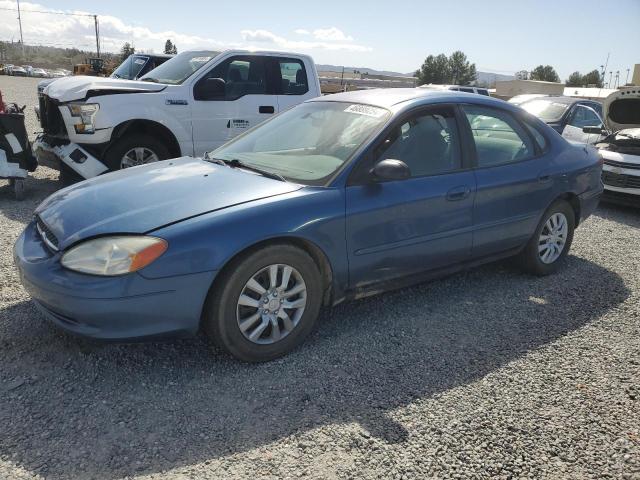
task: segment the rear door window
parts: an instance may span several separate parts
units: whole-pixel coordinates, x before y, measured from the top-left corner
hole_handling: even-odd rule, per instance
[[[478,167],[487,167],[507,164],[532,158],[536,155],[534,143],[524,127],[512,116],[507,112],[497,109],[473,105],[465,105],[463,109],[471,128],[475,145]]]
[[[280,94],[287,95],[304,95],[309,90],[306,70],[302,61],[297,59],[283,58],[279,58],[277,67],[280,77]]]

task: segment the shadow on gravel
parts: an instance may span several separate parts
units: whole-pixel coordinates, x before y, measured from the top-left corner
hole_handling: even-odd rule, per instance
[[[609,220],[629,226],[637,228],[640,228],[640,207],[631,207],[608,202],[601,202],[594,214],[592,214],[603,219]]]
[[[391,417],[394,409],[477,380],[533,350],[546,345],[602,316],[629,297],[620,276],[584,259],[569,256],[566,267],[555,276],[540,278],[525,276],[505,264],[491,265],[446,279],[344,305],[326,313],[314,333],[302,348],[282,359],[263,365],[243,365],[209,348],[203,339],[163,343],[124,345],[98,345],[62,336],[36,316],[29,301],[0,310],[0,340],[3,352],[3,366],[0,372],[0,457],[31,471],[51,478],[115,478],[140,473],[156,473],[255,448],[288,436],[294,448],[305,448],[303,433],[323,424],[357,422],[372,435],[388,442],[404,442],[409,432]],[[367,440],[356,434],[350,440],[356,445]]]

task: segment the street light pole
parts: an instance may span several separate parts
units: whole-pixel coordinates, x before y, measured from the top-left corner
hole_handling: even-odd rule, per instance
[[[20,2],[21,1],[17,0],[18,19],[19,23],[20,39],[22,51],[22,52],[24,56],[24,47],[23,34],[21,21]]]
[[[100,58],[100,53],[99,32],[99,27],[98,16],[93,14],[94,18],[95,30],[96,42],[96,46],[97,58]]]

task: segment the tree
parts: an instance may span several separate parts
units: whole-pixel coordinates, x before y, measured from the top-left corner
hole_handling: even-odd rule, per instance
[[[420,69],[416,73],[419,85],[426,84],[444,84],[449,83],[450,73],[448,59],[444,54],[441,54],[436,56],[430,55],[426,58]]]
[[[465,54],[460,51],[456,51],[449,57],[443,54],[435,55],[429,55],[425,60],[421,67],[415,74],[418,79],[418,84],[455,84],[466,85],[475,81],[476,77],[476,69],[475,64],[470,64]]]
[[[530,77],[531,80],[535,80],[553,82],[559,83],[560,79],[557,73],[553,67],[549,65],[543,66],[544,65],[539,65],[531,72]]]
[[[449,68],[451,75],[451,83],[457,85],[468,85],[475,81],[477,74],[475,64],[470,64],[465,54],[460,51],[455,51],[449,58]]]
[[[596,68],[590,72],[584,75],[583,80],[583,86],[590,86],[594,85],[598,88],[603,88],[603,82],[600,73]]]
[[[166,54],[177,54],[177,49],[176,45],[172,43],[171,39],[167,39],[165,43],[164,52]]]
[[[121,51],[121,62],[123,62],[131,55],[135,53],[135,48],[128,42],[127,42],[122,46]]]
[[[565,83],[567,87],[580,87],[584,85],[584,78],[582,74],[578,71],[574,71],[568,78]]]

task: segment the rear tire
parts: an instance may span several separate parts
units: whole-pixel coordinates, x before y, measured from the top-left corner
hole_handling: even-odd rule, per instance
[[[310,255],[303,250],[291,245],[282,244],[267,246],[254,251],[232,262],[216,281],[214,287],[209,294],[203,313],[203,329],[216,343],[233,356],[245,362],[264,362],[280,357],[300,345],[312,330],[319,315],[322,302],[323,289],[322,278],[318,267]],[[272,267],[277,267],[272,277]]]
[[[548,275],[558,270],[569,252],[573,238],[575,226],[575,213],[570,204],[563,200],[556,200],[545,212],[534,234],[518,257],[519,263],[524,270],[535,275],[542,276]]]
[[[110,171],[114,171],[131,166],[135,159],[135,154],[131,154],[129,160],[125,160],[129,153],[138,149],[144,154],[139,157],[139,164],[144,164],[167,159],[171,156],[168,148],[163,142],[150,135],[141,133],[139,134],[129,134],[117,140],[106,152],[104,158],[104,162]]]

